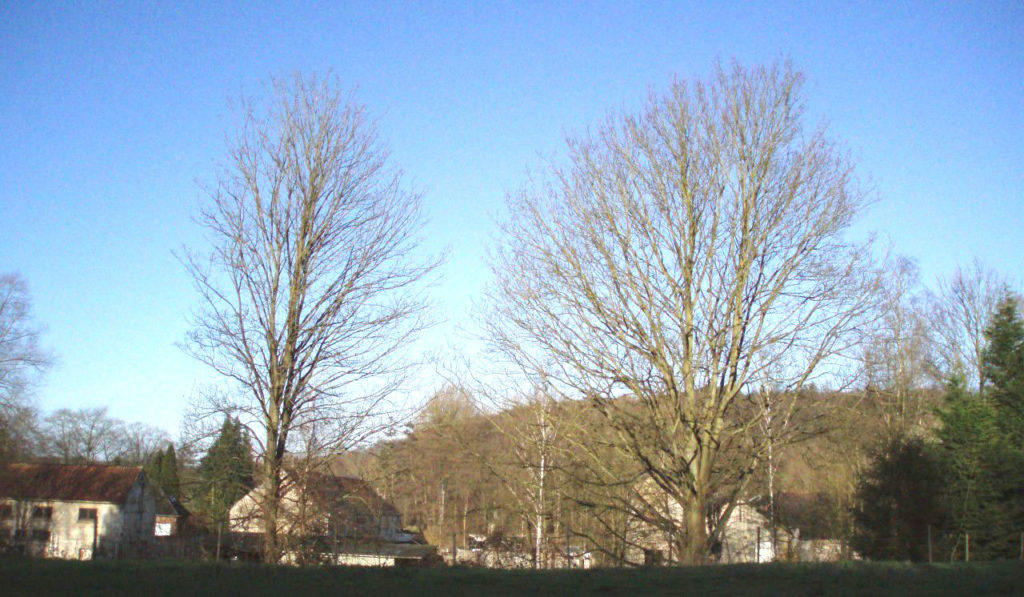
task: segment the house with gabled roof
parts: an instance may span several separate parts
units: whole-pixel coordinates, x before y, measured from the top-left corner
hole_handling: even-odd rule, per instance
[[[778,493],[773,501],[764,496],[756,496],[736,501],[712,554],[712,561],[720,563],[762,563],[780,561],[824,562],[857,557],[839,537],[836,529],[830,528],[830,511],[838,507],[824,494]],[[663,531],[638,518],[632,519],[628,539],[632,548],[627,550],[627,558],[633,563],[660,564],[673,562],[672,548]],[[682,521],[683,509],[676,503],[667,499],[648,483],[643,486],[648,504],[660,509],[654,515]],[[726,511],[725,501],[712,502],[706,516],[720,522]],[[661,501],[654,501],[651,496],[661,497]]]
[[[132,556],[144,552],[151,543],[154,531],[156,508],[154,493],[141,467],[93,465],[35,464],[0,464],[0,549],[44,557],[75,559],[90,559],[99,555],[114,557]]]
[[[278,517],[278,531],[285,540],[284,561],[299,563],[323,562],[338,564],[387,566],[416,563],[437,553],[435,547],[417,542],[414,535],[402,531],[400,514],[392,504],[380,496],[364,479],[321,472],[302,472],[295,468],[286,468],[283,477],[283,494],[280,501]],[[248,551],[254,556],[260,545],[259,538],[263,530],[263,518],[261,510],[263,485],[259,485],[230,508],[230,524],[236,551]]]

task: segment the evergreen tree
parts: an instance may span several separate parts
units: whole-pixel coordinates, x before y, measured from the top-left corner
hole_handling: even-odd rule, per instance
[[[160,450],[157,450],[150,455],[144,466],[144,471],[149,481],[157,486],[161,486],[161,474],[164,455],[164,451]]]
[[[180,496],[180,484],[178,466],[176,452],[172,442],[167,447],[162,459],[160,471],[161,487],[167,495],[177,498]]]
[[[995,557],[1011,558],[1019,556],[1020,533],[1024,531],[1024,325],[1019,312],[1019,302],[1016,297],[1006,296],[998,305],[985,334],[987,343],[983,355],[983,372],[987,385],[986,396],[994,413],[998,437],[991,449],[988,470],[995,482],[992,488],[994,495],[993,505],[992,550]]]
[[[144,469],[150,482],[160,488],[164,494],[177,498],[180,496],[180,486],[178,466],[175,449],[172,443],[164,450],[156,450],[147,461]]]
[[[868,558],[925,561],[929,557],[927,540],[930,526],[938,530],[942,526],[945,516],[941,498],[943,478],[939,460],[922,439],[896,438],[885,446],[876,456],[857,488],[857,506],[853,513],[857,530],[852,541],[854,549]]]
[[[987,393],[999,415],[1000,428],[1016,448],[1024,448],[1024,324],[1018,312],[1018,301],[1011,297],[1006,297],[999,304],[986,331],[987,346],[983,354],[983,373],[989,388]]]
[[[944,501],[949,514],[949,523],[946,529],[949,541],[950,558],[963,558],[968,535],[971,542],[972,557],[979,560],[990,556],[988,545],[991,541],[992,529],[999,524],[996,508],[998,478],[993,476],[991,467],[998,459],[998,432],[995,413],[990,404],[966,390],[962,378],[957,377],[949,382],[945,399],[946,405],[938,414],[941,424],[937,432],[941,445],[942,463],[945,479]]]
[[[1018,301],[1012,297],[1005,297],[999,304],[985,333],[986,346],[983,352],[983,375],[986,383],[984,395],[969,394],[958,380],[951,383],[947,392],[946,407],[939,414],[941,425],[937,433],[942,445],[947,481],[945,495],[951,523],[949,531],[957,557],[962,557],[967,535],[971,537],[971,559],[1015,558],[1019,556],[1020,534],[1024,529],[1024,324],[1018,311]]]
[[[202,459],[198,470],[201,487],[198,499],[211,525],[226,523],[231,505],[246,494],[253,486],[253,462],[251,446],[240,422],[236,419],[226,418],[218,436]]]

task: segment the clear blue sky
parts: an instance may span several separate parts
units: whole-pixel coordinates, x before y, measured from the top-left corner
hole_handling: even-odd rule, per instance
[[[609,110],[637,107],[651,88],[663,90],[671,78],[706,74],[717,57],[752,64],[788,57],[807,74],[812,119],[827,118],[833,135],[844,140],[880,198],[859,227],[890,237],[896,251],[917,258],[928,283],[976,255],[1011,278],[1024,279],[1024,4],[1019,2],[737,3],[570,2],[364,3],[40,3],[0,2],[0,272],[18,271],[29,281],[38,320],[49,328],[44,340],[60,360],[36,395],[42,410],[109,405],[112,415],[176,430],[187,396],[206,373],[174,346],[184,338],[193,290],[171,251],[200,241],[191,217],[203,197],[196,181],[210,181],[232,120],[227,101],[277,73],[334,71],[378,117],[395,159],[425,193],[432,246],[452,248],[439,298],[447,323],[431,339],[438,344],[463,318],[487,277],[484,261],[494,215],[501,212],[504,193],[518,184],[540,155],[558,151],[565,133],[599,122]]]

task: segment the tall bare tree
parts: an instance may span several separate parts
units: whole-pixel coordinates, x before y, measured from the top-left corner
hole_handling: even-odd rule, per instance
[[[931,373],[933,343],[926,308],[921,292],[917,267],[910,259],[899,258],[894,261],[883,295],[887,298],[881,305],[882,312],[865,346],[865,370],[866,396],[878,409],[889,438],[904,437],[924,431],[935,406],[932,402],[940,393]]]
[[[963,376],[968,387],[975,387],[982,392],[984,388],[984,380],[982,358],[985,346],[985,330],[999,301],[1012,292],[1010,284],[976,258],[968,267],[960,267],[947,279],[940,280],[937,294],[933,299],[932,323],[937,347],[937,374],[941,377],[958,374]]]
[[[27,286],[23,278],[17,274],[0,275],[0,407],[23,406],[18,399],[24,396],[26,385],[33,375],[43,372],[51,363],[51,356],[39,346],[40,328],[34,324],[31,314],[31,302]]]
[[[144,464],[158,451],[166,449],[171,443],[169,435],[162,429],[138,422],[123,424],[120,433],[121,438],[120,457],[126,462],[134,464]]]
[[[509,395],[491,388],[483,394],[496,409],[487,419],[493,429],[505,439],[509,448],[506,453],[492,454],[483,459],[487,467],[508,491],[532,529],[532,556],[534,569],[547,567],[546,547],[550,539],[545,536],[551,517],[556,495],[559,462],[564,443],[562,435],[571,418],[564,413],[551,395],[541,390],[526,393]]]
[[[7,395],[3,403],[0,407],[0,462],[26,460],[39,455],[43,452],[42,439],[38,412],[25,395],[23,390],[19,389]]]
[[[281,487],[281,468],[292,434],[301,427],[315,425],[320,438],[336,447],[359,440],[372,417],[380,414],[408,363],[399,355],[427,322],[421,284],[438,263],[417,252],[421,222],[420,195],[407,190],[364,107],[342,94],[334,80],[296,77],[274,81],[265,103],[243,100],[243,125],[201,220],[213,243],[208,255],[189,254],[185,260],[201,298],[187,350],[236,385],[237,393],[210,401],[207,410],[232,412],[253,432],[266,488],[263,506],[265,559],[278,559],[277,518]]]
[[[682,508],[683,520],[655,516],[677,542],[681,562],[703,562],[720,538],[732,506],[763,457],[764,444],[753,431],[760,422],[761,410],[736,406],[753,387],[771,387],[781,395],[798,396],[804,384],[837,381],[858,339],[859,325],[872,315],[878,278],[867,247],[850,244],[843,235],[867,200],[855,181],[852,164],[821,129],[804,130],[803,77],[788,65],[749,69],[737,66],[718,69],[708,81],[676,82],[664,97],[652,96],[642,114],[614,116],[597,131],[569,139],[567,159],[551,164],[545,175],[507,198],[510,214],[492,267],[496,281],[489,295],[494,307],[488,326],[496,351],[566,396],[590,400],[614,431],[615,448],[641,466],[648,483]],[[727,503],[723,516],[706,517],[712,503]]]
[[[126,446],[123,421],[108,416],[106,407],[75,409],[58,409],[46,417],[42,433],[50,457],[58,459],[64,463],[108,463],[123,455]]]

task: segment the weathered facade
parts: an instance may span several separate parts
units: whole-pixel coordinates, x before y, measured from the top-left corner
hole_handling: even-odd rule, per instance
[[[0,546],[7,550],[45,557],[77,559],[89,559],[101,555],[112,557],[134,556],[144,553],[153,542],[156,508],[154,495],[141,467],[44,464],[0,464]]]
[[[302,474],[293,469],[286,471],[283,485],[284,491],[279,504],[278,531],[285,544],[284,561],[297,563],[318,562],[353,565],[373,565],[388,566],[420,560],[437,552],[433,546],[416,544],[412,535],[401,532],[401,517],[393,505],[379,496],[367,482],[360,478],[318,473]],[[237,549],[253,551],[259,544],[258,537],[264,531],[261,507],[263,486],[258,486],[230,508],[230,526]]]
[[[768,499],[755,498],[737,503],[732,510],[719,542],[712,555],[712,561],[720,563],[763,563],[777,561],[817,562],[856,558],[827,526],[829,504],[826,497],[821,495],[782,493],[775,498],[776,518],[773,525]],[[671,543],[665,533],[640,520],[634,520],[628,539],[627,559],[634,564],[658,564],[675,563]],[[664,499],[667,509],[659,512],[660,516],[682,520],[683,511],[678,504]],[[707,514],[716,517],[724,516],[724,508],[720,506]]]
[[[740,502],[734,506],[724,530],[719,544],[712,555],[713,561],[721,563],[764,563],[776,560],[775,546],[778,541],[773,541],[770,522],[767,516],[752,503]],[[673,564],[677,562],[670,539],[665,532],[639,520],[633,520],[627,541],[630,546],[626,551],[627,559],[633,564],[656,565]],[[666,500],[667,510],[658,514],[662,517],[671,517],[681,521],[684,513],[678,504]],[[722,516],[724,512],[717,510],[710,516]]]

